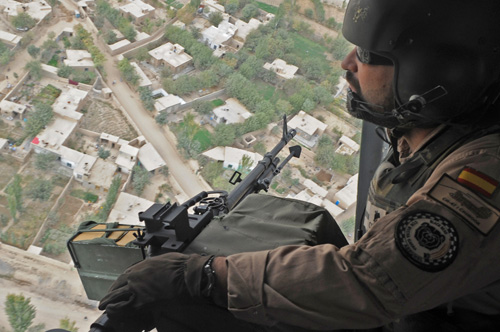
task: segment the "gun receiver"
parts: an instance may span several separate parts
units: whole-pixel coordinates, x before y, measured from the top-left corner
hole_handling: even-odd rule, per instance
[[[143,249],[143,253],[145,257],[144,248],[148,246],[148,255],[153,256],[168,252],[176,251],[181,252],[186,248],[215,216],[229,212],[250,194],[268,190],[272,180],[292,157],[300,157],[301,147],[297,146],[291,147],[289,156],[280,164],[277,155],[297,133],[294,129],[288,131],[287,127],[286,116],[283,116],[283,132],[281,140],[271,151],[266,153],[264,157],[250,173],[242,180],[240,172],[236,171],[231,178],[230,182],[237,185],[229,194],[225,191],[218,191],[202,192],[180,205],[176,203],[155,204],[145,211],[139,214],[139,219],[145,222],[145,231],[134,234],[136,237],[135,244]],[[187,212],[193,206],[192,213]]]

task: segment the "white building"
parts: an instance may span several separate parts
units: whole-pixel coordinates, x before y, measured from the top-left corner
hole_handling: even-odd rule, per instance
[[[327,126],[326,124],[309,115],[303,111],[301,111],[291,119],[288,123],[288,127],[295,129],[297,133],[294,139],[303,144],[311,148],[315,146],[320,137],[323,133]]]
[[[336,193],[334,197],[334,203],[343,209],[347,209],[356,203],[357,198],[358,178],[358,174],[354,174],[348,181],[345,187]]]
[[[231,147],[217,147],[210,150],[206,151],[201,154],[215,160],[223,162],[223,167],[229,169],[240,170],[242,166],[242,161],[244,156],[250,157],[251,165],[249,166],[249,170],[253,170],[258,163],[263,158],[260,154],[244,150]]]
[[[226,20],[220,23],[218,27],[212,26],[206,29],[201,32],[203,42],[207,43],[211,49],[216,50],[220,48],[230,40],[235,34],[237,29],[235,25]]]
[[[121,192],[118,197],[110,213],[108,218],[108,222],[119,222],[120,224],[133,225],[144,225],[144,223],[139,221],[138,216],[139,212],[145,211],[155,203],[148,200],[125,192]]]
[[[156,66],[165,66],[171,69],[173,73],[178,73],[186,68],[191,65],[193,61],[191,56],[184,51],[184,47],[178,44],[173,44],[169,42],[148,52],[151,57],[152,64]]]
[[[120,171],[126,174],[130,173],[135,165],[136,165],[137,159],[139,153],[139,149],[135,147],[131,146],[127,144],[124,144],[120,146],[118,155],[116,159],[116,164],[120,167],[119,172]]]
[[[287,64],[284,60],[277,58],[271,63],[265,63],[263,67],[268,70],[275,72],[277,75],[279,77],[286,80],[294,78],[298,68],[297,66]]]
[[[124,17],[129,17],[135,24],[139,24],[143,22],[147,18],[153,18],[155,9],[154,7],[140,0],[133,0],[127,4],[119,7],[119,9],[122,13]]]
[[[79,69],[88,70],[94,67],[94,63],[92,59],[91,54],[86,50],[76,50],[66,49],[66,56],[67,58],[63,61],[65,65],[70,67]]]
[[[140,79],[139,80],[139,87],[150,87],[152,86],[152,82],[151,81],[140,67],[136,62],[130,62],[130,63],[135,69]]]
[[[360,148],[359,144],[358,144],[347,136],[343,135],[339,140],[338,142],[338,146],[335,152],[344,155],[351,155],[358,152]]]
[[[226,100],[225,104],[220,106],[213,109],[213,120],[218,124],[228,124],[243,123],[247,119],[253,115],[246,110],[246,109],[236,98],[230,98]]]
[[[54,112],[64,117],[75,120],[79,121],[83,115],[82,113],[78,112],[82,107],[88,95],[88,91],[83,90],[74,88],[69,88],[64,90],[63,90],[60,96],[56,100],[52,106]]]
[[[165,161],[163,159],[151,143],[148,142],[144,145],[140,147],[139,151],[138,158],[142,166],[150,173],[155,174],[157,170],[166,165]]]

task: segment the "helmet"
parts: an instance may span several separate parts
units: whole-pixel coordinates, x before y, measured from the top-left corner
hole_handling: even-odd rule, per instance
[[[394,65],[393,89],[395,104],[391,114],[384,114],[386,127],[406,128],[432,126],[441,123],[459,124],[479,120],[496,107],[500,92],[500,0],[350,0],[344,19],[343,34],[346,39],[360,48],[391,60]],[[377,123],[378,117],[360,97],[350,92],[350,111],[356,116]]]

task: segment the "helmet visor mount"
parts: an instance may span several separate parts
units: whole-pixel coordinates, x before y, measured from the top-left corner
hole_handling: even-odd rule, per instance
[[[392,60],[386,57],[382,56],[358,46],[356,48],[356,54],[357,58],[360,62],[364,64],[375,65],[379,65],[392,66],[393,64]]]

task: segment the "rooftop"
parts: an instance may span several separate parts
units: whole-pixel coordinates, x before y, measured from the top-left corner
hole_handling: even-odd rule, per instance
[[[155,10],[156,9],[152,6],[139,0],[132,0],[131,2],[125,5],[119,7],[120,10],[131,15],[136,18],[140,18],[146,15]]]
[[[175,68],[176,68],[192,60],[192,57],[188,54],[184,52],[184,48],[181,45],[168,42],[168,43],[162,45],[148,52],[151,56],[157,60],[162,60],[166,62]]]
[[[102,159],[98,157],[91,170],[89,178],[89,182],[97,186],[105,188],[110,188],[113,178],[117,170],[117,166],[113,162],[109,162]]]
[[[147,143],[139,149],[138,157],[143,167],[148,171],[153,171],[157,169],[166,165],[165,162],[151,143]]]
[[[136,71],[140,78],[139,83],[139,87],[151,86],[152,84],[151,80],[150,80],[144,72],[136,62],[131,62],[130,64],[134,67]]]
[[[84,50],[75,50],[67,49],[66,52],[67,59],[64,60],[64,64],[71,67],[94,67],[94,63],[91,58],[91,54],[88,51]]]
[[[77,122],[73,120],[63,118],[56,116],[53,122],[47,125],[45,129],[40,133],[37,136],[39,142],[38,144],[43,148],[49,149],[54,151],[58,151],[59,149],[71,134],[77,126]]]
[[[236,99],[232,98],[227,99],[225,104],[215,108],[212,112],[220,119],[224,118],[227,121],[223,122],[227,124],[239,123],[243,123],[247,119],[253,115]]]
[[[309,115],[303,111],[301,111],[291,119],[288,123],[289,128],[299,129],[309,135],[314,135],[317,130],[326,130],[327,125],[313,117]]]
[[[298,67],[293,65],[288,65],[284,60],[277,58],[271,63],[265,63],[263,67],[268,70],[272,70],[273,71],[279,76],[285,79],[290,79],[294,78],[296,71],[297,73]]]
[[[144,225],[144,223],[140,222],[138,216],[139,212],[145,211],[155,203],[153,202],[125,192],[121,192],[117,199],[111,212],[108,218],[108,222],[119,222],[120,224],[135,225]]]
[[[18,36],[14,34],[10,33],[6,31],[1,30],[0,33],[0,40],[9,44],[16,44],[21,40],[21,36]]]
[[[78,120],[84,115],[76,110],[79,108],[81,102],[87,97],[88,91],[86,91],[74,88],[69,88],[63,90],[61,94],[56,100],[52,107],[54,111],[59,114],[72,119]]]

